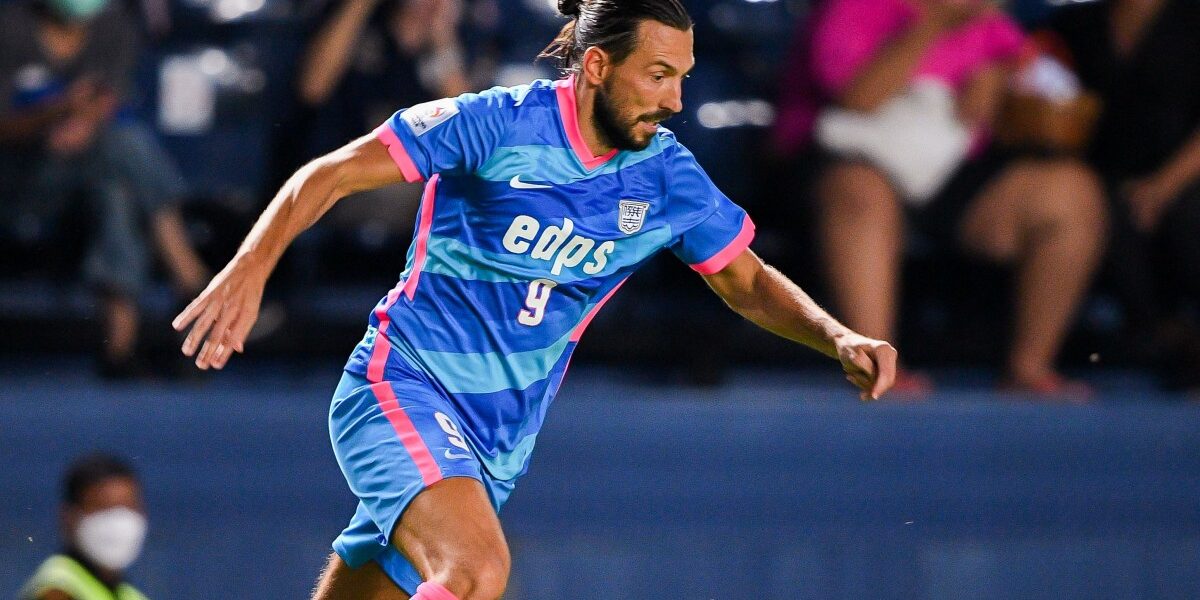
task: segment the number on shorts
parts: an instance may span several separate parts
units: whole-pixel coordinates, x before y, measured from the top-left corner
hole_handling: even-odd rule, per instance
[[[435,412],[435,418],[440,426],[447,435],[451,444],[469,452],[471,451],[455,424],[448,416],[440,412]]]
[[[531,281],[524,309],[520,311],[517,319],[519,323],[529,326],[536,326],[542,322],[547,304],[550,298],[551,289],[558,284],[554,281],[543,278]]]

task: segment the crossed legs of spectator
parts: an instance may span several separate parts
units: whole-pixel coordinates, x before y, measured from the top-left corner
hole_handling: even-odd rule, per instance
[[[1089,170],[1077,162],[1065,160],[1028,160],[1011,163],[984,186],[968,205],[957,227],[957,242],[967,252],[1015,268],[1017,276],[1015,295],[1016,324],[1006,363],[1005,386],[1021,391],[1079,396],[1086,390],[1060,377],[1053,365],[1102,253],[1107,218],[1099,182]],[[860,163],[836,163],[827,170],[816,188],[820,206],[818,224],[835,302],[850,327],[874,337],[894,339],[905,216],[900,199],[886,178],[873,167]]]

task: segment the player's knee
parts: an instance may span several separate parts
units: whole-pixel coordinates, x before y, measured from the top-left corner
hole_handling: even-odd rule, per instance
[[[507,551],[477,555],[457,560],[450,564],[435,579],[454,594],[460,600],[498,600],[503,595],[506,588],[510,569],[510,561]]]

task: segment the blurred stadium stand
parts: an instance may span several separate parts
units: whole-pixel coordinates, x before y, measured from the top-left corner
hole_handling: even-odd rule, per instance
[[[194,193],[186,209],[190,231],[211,265],[222,266],[274,189],[269,155],[274,131],[286,126],[294,109],[293,74],[318,0],[170,0],[171,34],[150,44],[140,71],[138,111],[158,128],[170,152],[180,161]],[[686,85],[685,111],[667,123],[695,153],[720,188],[759,217],[760,235],[754,247],[821,300],[821,282],[801,197],[764,154],[763,141],[772,119],[776,72],[796,22],[809,6],[800,0],[695,0],[687,3],[696,21],[698,66]],[[582,355],[583,360],[626,361],[657,360],[685,372],[684,379],[701,381],[727,361],[790,366],[813,356],[738,322],[685,267],[666,255],[639,274],[625,289],[626,317],[617,328],[594,327]],[[287,308],[288,322],[278,335],[255,345],[258,355],[345,354],[359,336],[369,308],[391,287],[402,268],[408,235],[380,235],[381,228],[367,222],[354,231],[335,231],[319,224],[297,242],[272,280],[269,293]],[[952,286],[946,272],[972,274],[973,268],[917,250],[909,267],[909,310],[903,313],[903,351],[916,364],[979,364],[1000,357],[1007,303],[1001,276],[986,271],[973,286]],[[10,334],[0,353],[59,352],[56,332],[71,331],[80,349],[94,347],[93,303],[73,281],[79,240],[59,234],[49,262],[0,238],[0,322]],[[562,24],[547,0],[507,0],[500,3],[501,17],[478,36],[465,38],[472,52],[496,54],[496,83],[511,84],[555,75],[550,65],[532,60]],[[1063,357],[1067,364],[1082,365],[1093,351],[1118,360],[1123,345],[1109,337],[1121,318],[1101,296],[1090,305]],[[143,299],[150,322],[145,346],[155,350],[176,344],[164,325],[178,307],[164,284]],[[720,342],[694,326],[700,321],[734,330]],[[1043,4],[1024,2],[1030,15]]]
[[[138,112],[156,125],[171,153],[181,162],[194,194],[187,208],[190,230],[209,261],[217,267],[227,259],[276,184],[269,175],[272,130],[286,125],[293,107],[293,73],[316,2],[297,0],[171,0],[172,31],[166,38],[149,45],[140,70]],[[686,110],[670,122],[726,192],[748,206],[756,204],[755,152],[729,152],[730,146],[753,149],[772,121],[773,69],[805,4],[779,1],[707,0],[688,4],[697,21],[699,66],[688,83]],[[350,235],[318,226],[299,241],[271,284],[289,308],[290,321],[283,338],[259,348],[262,353],[305,351],[344,353],[358,336],[368,310],[401,272],[408,238],[380,237],[369,222]],[[46,334],[60,328],[80,334],[80,344],[90,343],[93,304],[72,281],[75,244],[66,244],[48,264],[13,247],[0,266],[0,321],[13,333],[0,352],[57,351]],[[473,50],[498,53],[497,83],[510,84],[556,75],[550,65],[532,61],[563,23],[546,0],[513,0],[500,3],[502,15],[486,46]],[[680,292],[702,304],[699,312],[728,319],[690,273],[672,260],[660,260],[638,291],[638,306],[669,304]],[[164,284],[143,300],[149,315],[163,323],[175,307]],[[668,305],[648,313],[671,315]],[[593,332],[601,347],[609,334]],[[599,346],[596,357],[616,357]],[[68,242],[71,236],[59,236],[51,241]],[[289,333],[314,332],[299,339]],[[150,339],[151,347],[170,341]],[[674,322],[658,328],[676,331]],[[641,345],[653,345],[657,338],[647,338]]]

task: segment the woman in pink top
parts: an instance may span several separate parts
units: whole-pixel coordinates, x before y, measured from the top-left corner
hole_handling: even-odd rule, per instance
[[[870,160],[831,153],[816,182],[817,224],[834,299],[849,326],[879,339],[894,339],[900,268],[906,219],[936,236],[939,232],[969,254],[1016,268],[1016,328],[1006,364],[1005,387],[1046,394],[1081,396],[1087,388],[1061,378],[1054,367],[1056,355],[1101,254],[1105,229],[1105,211],[1098,182],[1090,170],[1074,160],[1001,159],[985,145],[1023,36],[1014,22],[990,5],[972,0],[828,0],[814,16],[806,51],[807,96],[780,109],[782,137],[803,138],[810,135],[817,111],[831,107],[843,109],[841,114],[876,114],[892,100],[907,93],[915,80],[932,78],[953,93],[947,121],[964,126],[973,140],[969,158],[920,209],[907,209],[894,180]],[[928,392],[929,381],[909,373],[896,384],[914,393]]]

